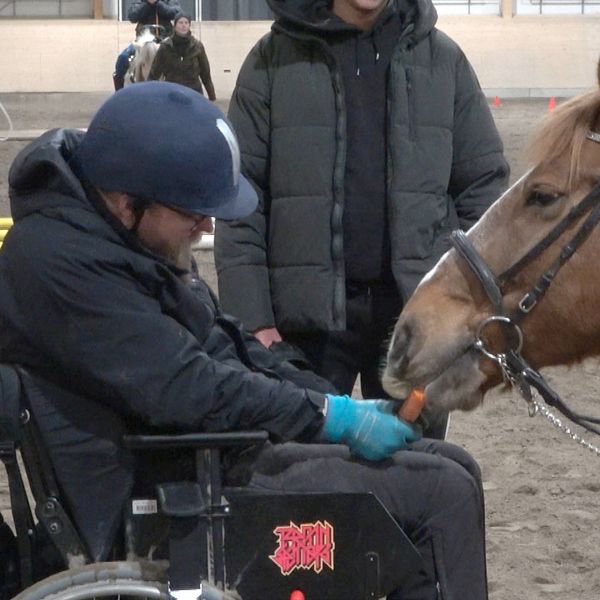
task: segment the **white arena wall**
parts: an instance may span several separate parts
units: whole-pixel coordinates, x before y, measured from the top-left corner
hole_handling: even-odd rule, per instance
[[[570,96],[591,88],[596,82],[596,63],[600,53],[600,16],[557,16],[553,15],[501,17],[500,16],[441,16],[437,25],[459,43],[472,63],[487,95],[504,97],[551,96]],[[19,92],[100,92],[112,89],[111,77],[117,53],[129,43],[133,30],[131,23],[107,19],[65,20],[2,19],[0,23],[0,93]],[[205,21],[193,23],[194,32],[205,44],[218,97],[225,98],[231,95],[239,68],[248,50],[270,27],[270,22],[258,21]]]

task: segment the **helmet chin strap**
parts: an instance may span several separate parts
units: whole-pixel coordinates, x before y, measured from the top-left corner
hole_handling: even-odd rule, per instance
[[[131,209],[133,213],[134,217],[134,221],[133,225],[130,230],[133,233],[137,234],[140,224],[145,212],[153,202],[149,200],[137,197],[132,196]]]

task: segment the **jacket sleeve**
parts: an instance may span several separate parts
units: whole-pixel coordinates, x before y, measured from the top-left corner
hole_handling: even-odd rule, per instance
[[[153,14],[153,8],[145,1],[147,0],[143,0],[134,3],[129,9],[127,17],[130,22],[134,23],[143,22],[147,21],[151,19]]]
[[[200,78],[207,92],[208,98],[212,101],[216,100],[216,95],[213,83],[211,77],[209,61],[202,43],[198,41],[200,52],[198,56]]]
[[[453,149],[453,160],[449,191],[454,200],[461,228],[465,230],[475,223],[485,211],[507,188],[509,173],[509,166],[503,155],[503,146],[486,99],[481,89],[474,71],[463,53],[459,51],[456,73],[456,90],[454,116]]]
[[[252,215],[242,220],[231,222],[218,221],[215,234],[215,261],[218,277],[219,297],[225,311],[239,318],[249,331],[275,324],[270,292],[267,247],[270,200],[269,180],[270,98],[269,70],[263,39],[252,50],[242,66],[230,104],[229,116],[239,139],[242,161],[242,171],[252,184],[258,195],[259,201],[257,209]]]
[[[165,53],[163,44],[160,44],[156,54],[152,62],[151,68],[147,79],[151,81],[156,80],[160,80],[164,73]]]
[[[161,18],[169,20],[173,20],[178,13],[182,12],[181,6],[177,0],[157,0],[155,5],[158,13]]]
[[[86,242],[90,248],[82,249],[82,236],[64,232],[66,225],[57,233],[57,225],[42,223],[44,233],[33,227],[23,235],[22,228],[14,228],[9,260],[5,260],[3,274],[10,278],[10,296],[25,310],[14,320],[26,325],[26,337],[32,342],[28,351],[52,358],[47,370],[55,382],[66,381],[71,389],[109,406],[127,418],[140,419],[148,425],[163,429],[217,431],[264,428],[277,441],[299,439],[318,430],[321,420],[317,401],[323,394],[298,387],[289,381],[253,372],[234,361],[216,360],[207,354],[202,343],[185,327],[169,315],[155,296],[160,292],[132,275],[133,269],[116,267],[123,262],[118,254],[105,254],[99,259],[92,238]],[[177,281],[169,270],[164,275],[166,294]],[[195,318],[206,318],[207,305],[198,301]],[[52,243],[43,240],[46,234]]]

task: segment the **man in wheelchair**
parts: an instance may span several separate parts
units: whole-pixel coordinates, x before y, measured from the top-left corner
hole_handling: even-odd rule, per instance
[[[124,434],[266,431],[269,442],[225,456],[225,482],[255,492],[374,494],[412,541],[423,561],[388,597],[398,600],[482,600],[487,598],[483,496],[479,468],[465,451],[446,442],[420,439],[417,430],[397,417],[395,403],[385,400],[358,401],[338,394],[327,382],[280,359],[275,351],[267,350],[235,320],[221,312],[218,302],[193,265],[191,247],[205,232],[212,232],[212,217],[234,220],[250,214],[258,204],[255,192],[241,173],[238,142],[226,118],[213,104],[192,90],[162,81],[133,85],[106,100],[85,132],[59,129],[48,132],[17,155],[9,174],[11,206],[14,222],[0,253],[0,359],[21,366],[29,377],[28,403],[39,428],[60,485],[92,561],[111,559],[126,503],[135,490],[133,458],[123,441]],[[186,468],[185,461],[172,450],[167,471]],[[365,511],[350,515],[355,527],[368,517]],[[152,460],[151,469],[157,477],[163,465]],[[389,571],[400,570],[399,556]]]

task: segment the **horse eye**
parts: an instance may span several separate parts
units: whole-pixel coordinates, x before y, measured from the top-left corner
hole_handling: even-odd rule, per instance
[[[546,207],[552,204],[561,198],[560,194],[554,194],[541,191],[537,190],[533,190],[527,198],[526,203],[528,206],[535,205]]]

